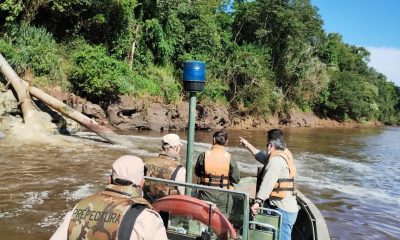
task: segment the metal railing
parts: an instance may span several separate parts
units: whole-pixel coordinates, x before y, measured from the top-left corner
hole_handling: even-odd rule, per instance
[[[242,236],[241,240],[247,240],[248,238],[249,215],[249,194],[244,192],[220,188],[201,185],[190,183],[177,182],[175,181],[157,178],[145,176],[144,178],[149,181],[162,183],[175,186],[181,186],[186,187],[197,190],[199,189],[204,190],[210,190],[222,193],[227,193],[230,195],[240,196],[242,197],[244,202],[243,205],[243,217]]]

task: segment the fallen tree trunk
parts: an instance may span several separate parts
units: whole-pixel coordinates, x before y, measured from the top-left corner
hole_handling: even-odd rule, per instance
[[[39,125],[36,121],[35,114],[36,110],[33,105],[26,85],[22,81],[16,73],[11,67],[2,55],[0,53],[0,70],[3,74],[8,82],[11,84],[17,95],[18,100],[20,105],[23,117],[24,123],[29,127],[36,129]]]
[[[30,94],[55,110],[58,111],[65,116],[77,122],[88,129],[94,132],[105,139],[110,142],[127,146],[132,146],[132,143],[122,136],[115,133],[111,130],[99,124],[95,121],[58,100],[37,88],[29,85],[29,83],[20,78],[11,67],[2,55],[0,53],[0,69],[3,74],[10,83],[18,95],[18,99],[21,105],[24,121],[27,125],[39,133],[43,129],[39,129],[35,126],[41,126],[34,117],[36,109],[34,107],[31,101]]]
[[[30,94],[45,104],[69,118],[77,122],[88,129],[94,132],[105,139],[112,143],[121,144],[121,145],[130,146],[131,144],[127,139],[122,136],[117,134],[108,128],[101,125],[96,122],[78,111],[72,108],[53,97],[37,88],[30,85],[29,90]],[[28,83],[24,81],[27,86]]]

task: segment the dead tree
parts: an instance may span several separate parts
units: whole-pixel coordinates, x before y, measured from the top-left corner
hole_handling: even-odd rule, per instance
[[[29,85],[29,83],[21,79],[15,72],[7,62],[4,57],[0,54],[0,69],[3,74],[16,92],[20,103],[25,124],[34,127],[37,123],[34,117],[36,110],[31,102],[30,95],[36,98],[48,106],[65,116],[77,122],[88,129],[94,132],[105,139],[110,142],[127,146],[131,146],[133,144],[122,136],[117,134],[110,129],[99,124],[95,121],[58,100],[37,88]]]
[[[31,100],[29,92],[25,85],[16,73],[11,67],[2,55],[0,53],[0,70],[3,74],[8,82],[6,85],[11,84],[17,95],[19,105],[20,105],[24,122],[27,126],[33,128],[38,125],[36,121],[35,114],[36,110]]]

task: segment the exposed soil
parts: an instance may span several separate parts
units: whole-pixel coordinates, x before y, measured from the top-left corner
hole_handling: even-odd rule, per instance
[[[178,104],[165,104],[147,99],[137,99],[126,96],[121,96],[118,102],[103,108],[71,93],[64,92],[58,87],[45,89],[46,92],[93,119],[102,124],[118,130],[153,130],[157,131],[180,130],[187,128],[189,115],[189,102],[183,101]],[[346,128],[369,127],[383,125],[379,122],[360,123],[353,121],[340,122],[330,119],[322,119],[311,113],[306,113],[297,111],[293,111],[283,116],[274,115],[267,118],[255,117],[247,116],[243,117],[230,115],[227,108],[223,106],[219,106],[213,103],[204,104],[199,102],[196,106],[196,119],[195,128],[198,130],[216,130],[225,128],[230,129],[264,129],[288,127],[311,127],[334,128]],[[9,119],[13,119],[17,115],[17,103],[10,91],[0,91],[0,116],[5,126],[9,115],[14,117]],[[58,116],[55,122],[53,117],[52,123],[55,129],[67,128],[61,124],[72,124]],[[77,131],[75,124],[73,131]]]

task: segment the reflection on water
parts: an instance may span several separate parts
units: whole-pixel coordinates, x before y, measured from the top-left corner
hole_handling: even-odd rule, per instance
[[[326,218],[331,235],[335,239],[396,239],[400,234],[400,185],[395,183],[400,182],[400,146],[398,142],[400,135],[400,128],[376,128],[372,129],[285,129],[285,138],[295,157],[298,168],[298,188],[315,203]],[[157,155],[160,148],[161,133],[154,132],[126,133],[136,146],[135,150],[86,139],[92,134],[82,134],[78,137],[63,139],[44,144],[32,143],[24,143],[7,139],[0,140],[0,162],[2,167],[0,171],[0,236],[4,239],[48,239],[61,221],[65,213],[73,207],[78,200],[102,189],[112,163],[116,158],[124,154],[134,154],[144,158]],[[265,131],[230,131],[229,150],[237,161],[243,175],[254,175],[258,164],[248,151],[239,146],[238,136],[242,136],[261,149],[265,149]],[[196,132],[194,157],[211,146],[212,132]],[[186,150],[184,145],[180,156],[186,156]],[[182,138],[186,139],[185,133],[180,133]]]

